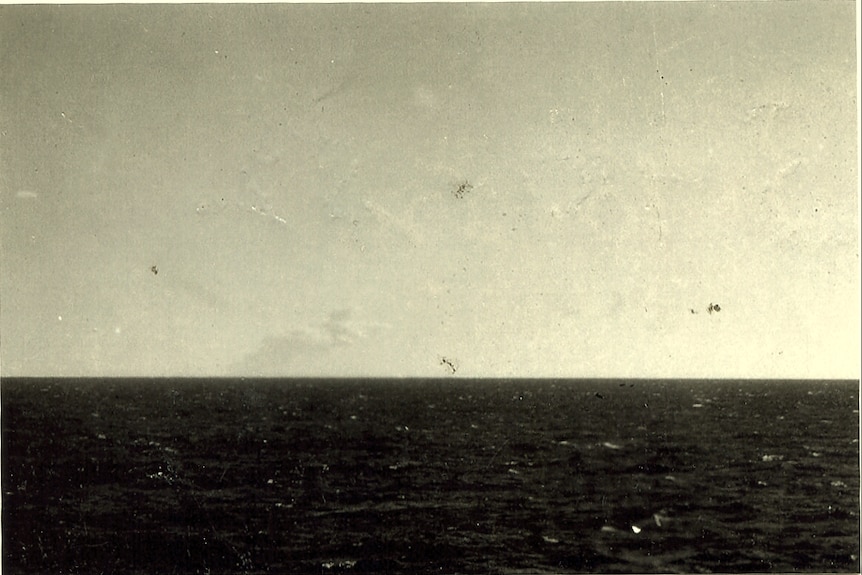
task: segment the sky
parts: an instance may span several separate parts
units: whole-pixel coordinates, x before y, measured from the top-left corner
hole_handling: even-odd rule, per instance
[[[803,2],[450,4],[1,6],[0,24],[0,376],[17,376],[856,378],[860,377],[858,93],[855,2]]]

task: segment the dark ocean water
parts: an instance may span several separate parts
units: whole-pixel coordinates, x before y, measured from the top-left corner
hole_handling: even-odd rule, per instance
[[[859,382],[645,381],[282,380],[278,381],[178,380],[7,380],[2,381],[2,573],[517,573],[540,572],[859,572]]]

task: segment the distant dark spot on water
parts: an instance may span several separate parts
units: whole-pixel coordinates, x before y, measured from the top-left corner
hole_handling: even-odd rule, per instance
[[[152,265],[154,266],[151,266],[150,270],[154,275],[158,275],[158,273],[159,271],[157,266],[156,265]]]

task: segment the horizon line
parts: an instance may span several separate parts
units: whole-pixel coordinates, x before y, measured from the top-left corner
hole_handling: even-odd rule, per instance
[[[861,378],[821,378],[737,377],[615,377],[611,376],[591,377],[568,377],[514,376],[510,377],[488,376],[483,377],[433,376],[267,376],[149,376],[142,375],[128,376],[101,376],[97,375],[77,376],[38,376],[0,376],[0,385],[4,381],[43,381],[48,380],[71,381],[103,381],[107,380],[146,381],[166,381],[170,380],[193,381],[352,381],[382,382],[409,381],[450,381],[473,382],[559,381],[571,382],[580,381],[601,382],[605,381],[650,382],[818,382],[853,382],[862,383]]]

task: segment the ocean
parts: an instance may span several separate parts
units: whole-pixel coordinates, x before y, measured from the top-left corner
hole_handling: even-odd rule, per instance
[[[2,573],[246,574],[367,573],[555,573],[860,572],[859,381],[464,380],[454,379],[396,380],[6,379],[2,380]]]

